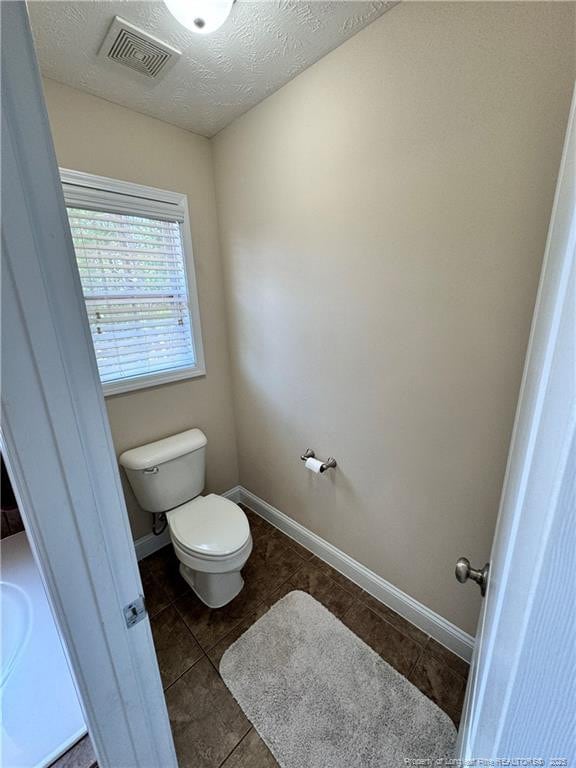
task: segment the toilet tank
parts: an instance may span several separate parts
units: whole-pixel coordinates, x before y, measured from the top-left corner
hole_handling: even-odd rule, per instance
[[[181,433],[127,451],[121,454],[118,460],[126,472],[129,482],[140,505],[144,510],[155,513],[167,511],[184,503],[199,495],[204,488],[205,476],[205,450],[208,439],[200,429],[191,429]]]

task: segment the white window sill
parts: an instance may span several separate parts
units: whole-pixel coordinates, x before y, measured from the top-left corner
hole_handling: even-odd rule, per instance
[[[142,389],[150,388],[170,383],[203,376],[206,374],[205,368],[188,368],[175,371],[170,371],[144,376],[138,376],[131,379],[126,379],[103,384],[103,392],[105,397],[109,397]]]

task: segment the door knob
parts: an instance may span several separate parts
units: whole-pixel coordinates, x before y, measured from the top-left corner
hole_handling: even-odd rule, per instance
[[[472,579],[474,581],[480,586],[481,594],[484,598],[486,592],[489,569],[489,563],[486,563],[484,567],[480,570],[472,568],[468,559],[464,557],[458,559],[456,564],[455,573],[456,579],[461,583],[465,583],[468,579]]]

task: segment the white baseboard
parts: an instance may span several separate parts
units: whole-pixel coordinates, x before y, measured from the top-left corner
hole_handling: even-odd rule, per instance
[[[242,496],[244,489],[239,485],[238,485],[221,494],[223,497],[227,498],[236,503],[243,502],[243,496]]]
[[[134,543],[137,559],[139,561],[157,551],[170,543],[170,538],[168,528],[162,534],[158,535],[151,533],[137,539]]]
[[[230,491],[228,497],[235,501],[244,503],[271,524],[312,552],[374,597],[395,611],[444,646],[460,657],[470,662],[474,645],[474,638],[424,605],[408,595],[337,548],[243,487],[239,486]]]
[[[168,528],[162,534],[158,535],[151,533],[137,539],[134,543],[137,559],[139,561],[171,543]],[[241,496],[242,490],[240,486],[236,486],[220,495],[237,503],[242,500]]]

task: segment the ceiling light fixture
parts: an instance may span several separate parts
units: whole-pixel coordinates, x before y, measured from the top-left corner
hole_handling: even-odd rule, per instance
[[[182,25],[199,34],[208,34],[215,31],[223,25],[230,13],[234,0],[164,0],[167,7],[172,14]]]

